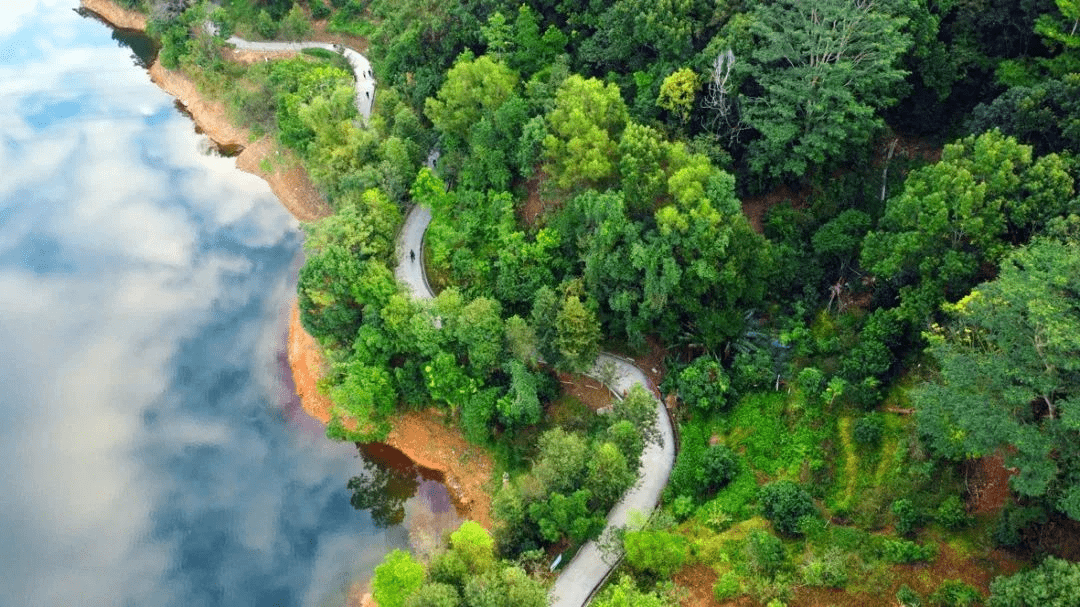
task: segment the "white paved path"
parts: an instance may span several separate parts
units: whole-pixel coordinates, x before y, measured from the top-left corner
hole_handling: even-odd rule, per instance
[[[365,56],[354,50],[343,46],[330,43],[312,42],[259,42],[249,41],[233,36],[226,40],[238,49],[259,52],[275,52],[288,51],[299,52],[305,48],[320,48],[335,52],[341,52],[347,60],[356,78],[356,107],[365,122],[370,118],[375,91],[375,83],[370,63]]]
[[[648,515],[654,510],[667,483],[675,456],[675,443],[673,429],[663,403],[656,398],[657,427],[661,438],[661,444],[648,443],[641,458],[638,483],[625,493],[608,515],[605,535],[612,527],[625,527],[629,525],[631,513],[637,511]],[[605,561],[599,548],[594,541],[588,541],[577,553],[557,578],[549,597],[552,607],[580,607],[587,604],[595,591],[616,564],[617,560]],[[398,263],[395,273],[398,280],[406,284],[415,297],[425,299],[434,298],[424,274],[422,256],[423,235],[431,219],[431,211],[417,205],[411,209],[399,234],[396,248]],[[600,369],[612,365],[615,371],[611,389],[620,395],[636,384],[640,384],[653,393],[649,382],[644,372],[624,358],[602,352],[589,375],[599,378],[604,375]],[[412,259],[410,252],[416,252],[416,260]]]

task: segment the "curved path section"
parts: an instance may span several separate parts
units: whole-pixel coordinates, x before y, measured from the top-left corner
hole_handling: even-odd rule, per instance
[[[232,35],[226,42],[234,45],[237,49],[256,52],[299,52],[306,48],[319,48],[343,54],[351,67],[355,77],[356,105],[358,112],[363,118],[365,122],[370,118],[375,92],[375,83],[370,63],[365,56],[354,50],[337,44],[316,42],[260,42],[248,41]]]
[[[663,403],[656,397],[656,419],[661,441],[647,444],[642,456],[636,485],[626,492],[609,513],[604,535],[614,527],[629,527],[631,512],[651,513],[658,503],[662,492],[667,483],[675,456],[675,442],[673,429]],[[585,606],[622,556],[607,561],[595,541],[588,541],[578,552],[557,578],[550,594],[550,604],[554,607],[578,607]],[[398,265],[395,271],[397,278],[407,286],[414,297],[431,300],[434,296],[425,277],[422,256],[423,236],[431,219],[431,211],[415,204],[408,214],[398,237],[396,249]],[[613,379],[608,387],[617,394],[623,394],[638,383],[655,395],[650,382],[644,372],[626,359],[602,352],[588,375],[598,379],[604,376]],[[614,373],[606,372],[613,367]]]
[[[627,491],[608,514],[605,534],[615,527],[629,527],[631,512],[652,513],[668,480],[675,456],[675,440],[672,426],[662,401],[655,398],[657,425],[661,441],[647,444],[641,458],[637,484]],[[557,578],[550,595],[550,604],[554,607],[579,607],[586,605],[617,563],[621,555],[607,561],[595,541],[588,541],[578,552]],[[395,272],[396,278],[407,286],[413,297],[431,300],[434,296],[424,271],[423,254],[423,237],[432,217],[429,209],[415,204],[408,214],[397,240],[396,253],[398,263]],[[320,48],[344,54],[356,77],[356,107],[365,122],[370,118],[375,86],[370,64],[366,57],[356,51],[335,44],[312,42],[252,42],[233,36],[227,41],[242,50],[260,52],[300,51],[305,48]],[[639,384],[656,394],[643,371],[626,359],[602,352],[588,375],[598,379],[605,376],[613,381],[607,387],[617,394],[624,394],[633,386]]]

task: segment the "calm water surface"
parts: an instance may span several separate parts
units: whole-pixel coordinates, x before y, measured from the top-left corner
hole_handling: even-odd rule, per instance
[[[207,144],[104,25],[74,13],[74,1],[25,0],[8,7],[0,26],[0,410],[0,606],[279,606],[343,604],[351,586],[366,579],[388,549],[430,543],[432,530],[454,518],[441,485],[425,480],[411,499],[416,483],[393,481],[359,457],[355,446],[331,443],[297,408],[283,357],[286,306],[290,299],[302,239],[296,225],[261,180],[233,169],[233,162],[207,153]]]

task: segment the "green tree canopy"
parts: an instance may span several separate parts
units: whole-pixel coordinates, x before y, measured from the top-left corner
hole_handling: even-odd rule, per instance
[[[591,368],[599,352],[600,326],[594,312],[583,304],[577,295],[567,295],[556,317],[556,346],[559,356],[555,363],[558,368],[572,372],[583,372]]]
[[[381,607],[403,607],[407,598],[423,584],[425,574],[424,566],[413,559],[409,553],[401,550],[394,550],[385,557],[382,563],[375,568],[372,584],[374,598]]]
[[[1048,556],[1039,566],[1029,571],[1020,572],[1010,576],[999,576],[992,581],[990,587],[991,595],[987,602],[987,607],[1069,607],[1080,604],[1080,564]]]
[[[740,107],[743,120],[760,134],[748,147],[750,168],[756,173],[773,177],[805,175],[808,168],[825,166],[851,153],[854,147],[865,146],[883,123],[875,112],[894,103],[905,72],[897,67],[898,61],[910,45],[910,39],[902,30],[905,20],[887,13],[879,3],[828,0],[810,3],[796,0],[757,3],[751,14],[750,29],[756,42],[747,60],[750,80],[743,85]]]
[[[459,142],[465,142],[470,128],[484,116],[495,111],[512,95],[517,85],[518,78],[516,73],[500,61],[486,55],[474,58],[470,52],[461,55],[446,75],[446,79],[435,98],[428,98],[425,103],[425,113],[439,131]]]
[[[940,380],[925,384],[913,393],[919,428],[932,451],[940,457],[957,460],[990,454],[999,447],[1011,446],[1010,464],[1020,471],[1009,480],[1012,489],[1023,496],[1045,498],[1052,506],[1075,520],[1080,520],[1080,245],[1040,239],[1012,254],[1003,264],[998,279],[981,285],[955,305],[946,307],[954,321],[946,328],[936,327],[930,336],[931,348],[941,366]]]
[[[940,162],[911,172],[900,195],[890,198],[878,229],[868,234],[863,242],[862,265],[900,287],[901,317],[918,324],[932,314],[942,300],[955,301],[970,289],[986,264],[997,264],[1012,245],[1023,243],[1051,218],[1065,211],[1073,193],[1073,182],[1062,159],[1053,154],[1033,160],[1031,148],[994,131],[946,145]]]
[[[581,185],[597,185],[607,182],[615,173],[617,144],[627,121],[628,111],[616,84],[606,84],[594,78],[586,79],[578,75],[571,75],[562,83],[556,94],[555,107],[547,118],[551,133],[544,141],[548,172],[559,187],[566,188]]]

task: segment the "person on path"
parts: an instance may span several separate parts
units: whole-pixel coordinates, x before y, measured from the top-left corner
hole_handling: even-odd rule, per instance
[[[412,262],[415,262],[416,256],[415,257],[415,252],[414,250],[410,250],[410,257]]]

